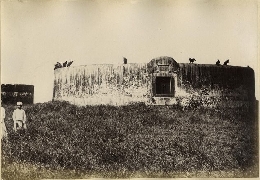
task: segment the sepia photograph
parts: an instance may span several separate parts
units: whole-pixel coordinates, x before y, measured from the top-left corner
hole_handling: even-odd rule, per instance
[[[259,52],[258,44],[259,4],[259,0],[78,0],[1,0],[1,176],[2,180],[92,179],[124,179],[225,178],[242,178],[259,179],[259,76],[260,69],[258,56]]]

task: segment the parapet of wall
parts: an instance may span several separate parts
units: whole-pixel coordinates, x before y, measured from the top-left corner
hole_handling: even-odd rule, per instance
[[[68,67],[56,69],[54,72],[55,77],[54,84],[53,100],[63,100],[68,101],[74,104],[81,105],[92,105],[103,104],[120,105],[127,104],[133,102],[145,102],[147,98],[150,94],[150,86],[149,76],[146,70],[146,64],[127,64],[121,65],[104,64],[100,65],[90,65],[74,67]]]

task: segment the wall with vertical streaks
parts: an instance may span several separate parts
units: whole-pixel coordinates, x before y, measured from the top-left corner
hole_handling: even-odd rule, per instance
[[[254,73],[253,69],[247,67],[227,66],[223,66],[200,64],[184,64],[179,63],[180,68],[178,72],[178,86],[182,89],[186,91],[186,92],[190,90],[199,92],[200,91],[207,91],[208,94],[214,96],[222,96],[235,98],[243,100],[251,100],[255,98],[255,80]]]
[[[68,67],[56,69],[54,72],[55,77],[54,82],[54,87],[53,96],[54,100],[63,100],[71,102],[78,105],[83,105],[90,104],[88,105],[107,104],[120,105],[127,104],[133,102],[145,102],[150,95],[150,87],[151,85],[149,80],[150,78],[147,72],[146,64],[130,64],[118,65],[104,64],[102,65],[92,65],[73,67]]]
[[[101,104],[120,105],[124,105],[135,102],[144,102],[150,104],[156,104],[160,105],[171,104],[182,104],[183,99],[190,101],[195,98],[204,104],[212,105],[211,102],[238,101],[242,102],[255,100],[255,82],[253,69],[247,67],[243,67],[216,65],[178,63],[173,59],[169,57],[156,58],[147,63],[135,63],[115,65],[109,64],[91,65],[59,68],[54,71],[55,79],[54,78],[53,100],[64,100],[79,105],[96,105]],[[156,82],[158,77],[158,83],[160,77],[171,77],[171,86],[174,91],[166,97],[156,94]]]

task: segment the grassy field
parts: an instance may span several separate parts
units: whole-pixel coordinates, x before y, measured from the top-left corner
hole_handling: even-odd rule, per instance
[[[143,104],[136,104],[118,107],[110,106],[92,106],[78,107],[65,102],[48,102],[24,107],[28,117],[28,130],[20,133],[14,133],[12,129],[13,125],[11,114],[14,109],[14,106],[4,106],[6,110],[6,123],[9,134],[8,141],[2,140],[2,179],[31,179],[54,178],[85,178],[94,177],[117,178],[152,177],[258,177],[258,129],[255,120],[254,108],[242,107],[238,108],[212,109],[201,108],[193,109],[183,109],[177,106],[147,106]]]

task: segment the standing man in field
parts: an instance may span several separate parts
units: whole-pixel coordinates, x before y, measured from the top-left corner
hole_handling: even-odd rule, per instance
[[[17,109],[14,110],[12,118],[13,118],[14,124],[14,129],[15,133],[16,131],[21,129],[25,129],[27,128],[26,123],[26,114],[24,110],[22,108],[22,102],[17,102]]]
[[[7,136],[7,130],[5,124],[5,120],[4,122],[5,118],[5,110],[2,106],[2,100],[1,102],[1,127],[2,125],[1,132],[1,139],[4,138],[8,137]]]

